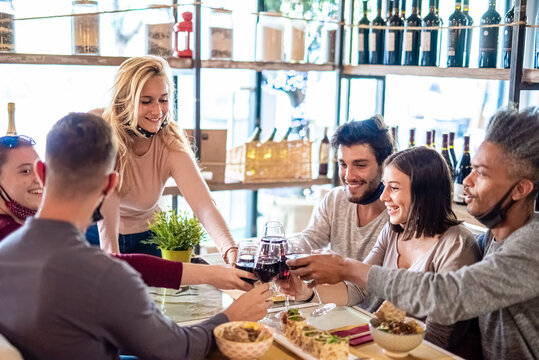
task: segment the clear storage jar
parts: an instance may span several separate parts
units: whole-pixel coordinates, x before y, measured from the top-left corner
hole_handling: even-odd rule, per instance
[[[72,54],[82,54],[99,55],[99,14],[94,14],[92,15],[83,15],[73,16],[71,21],[72,33]],[[76,0],[72,2],[72,14],[98,13],[98,2],[93,0]]]
[[[336,63],[336,58],[337,38],[338,26],[336,22],[338,20],[332,17],[331,22],[326,22],[324,26],[323,37],[323,45],[325,57],[325,63]]]
[[[257,33],[258,33],[257,46],[257,61],[283,61],[284,59],[283,43],[284,37],[284,28],[283,19],[280,13],[270,12],[262,12],[259,19]]]
[[[173,51],[173,31],[174,21],[170,7],[164,7],[161,5],[150,5],[145,26],[146,50],[146,54],[164,57],[171,56]]]
[[[289,39],[287,55],[287,60],[290,62],[305,62],[306,54],[305,47],[306,49],[306,23],[302,20],[295,19],[290,21],[289,32]]]
[[[209,35],[209,48],[210,58],[215,59],[233,59],[233,28],[232,13],[230,10],[220,9],[212,9],[210,16]]]
[[[14,17],[14,10],[12,0],[0,0],[0,52],[15,52],[15,40]]]

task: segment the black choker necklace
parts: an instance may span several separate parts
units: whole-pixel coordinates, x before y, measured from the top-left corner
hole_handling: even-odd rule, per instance
[[[152,137],[160,131],[166,126],[168,125],[168,121],[165,119],[157,132],[152,132],[148,131],[137,125],[136,129],[139,134],[146,138],[150,138]],[[132,133],[134,133],[134,131],[130,130]],[[129,122],[127,125],[129,126]]]

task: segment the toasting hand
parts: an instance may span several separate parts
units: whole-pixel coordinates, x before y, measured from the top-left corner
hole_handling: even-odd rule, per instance
[[[293,260],[288,260],[287,264],[290,268],[292,274],[298,276],[301,280],[306,281],[314,280],[318,284],[334,284],[346,280],[346,268],[350,259],[348,259],[336,254],[317,254]]]

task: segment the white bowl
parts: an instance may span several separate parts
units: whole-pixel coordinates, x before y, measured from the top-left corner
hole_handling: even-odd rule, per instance
[[[423,333],[406,335],[398,334],[394,334],[379,330],[369,322],[369,326],[372,338],[376,344],[381,347],[386,355],[391,357],[398,358],[406,357],[408,353],[420,345],[424,339],[426,327],[425,324],[417,320],[412,319],[416,321],[423,330]],[[407,321],[410,318],[406,318]]]
[[[251,360],[259,358],[268,352],[273,342],[273,336],[274,330],[259,323],[244,321],[236,321],[232,322],[228,322],[220,325],[213,329],[217,345],[222,354],[234,360]],[[262,341],[254,342],[238,342],[229,340],[222,337],[224,330],[227,326],[236,326],[239,325],[245,325],[262,328],[266,330],[270,336]]]

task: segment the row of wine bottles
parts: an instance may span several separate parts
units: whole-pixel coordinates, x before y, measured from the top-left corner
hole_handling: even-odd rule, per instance
[[[462,156],[458,162],[457,159],[454,148],[455,132],[442,133],[442,145],[441,154],[448,166],[452,177],[454,181],[454,187],[453,200],[457,203],[463,204],[463,180],[470,174],[471,170],[470,141],[470,135],[466,134],[464,136],[464,146]],[[436,150],[435,137],[436,139],[436,130],[432,129],[426,131],[426,141],[425,146],[432,149]],[[408,147],[416,147],[416,128],[410,128]],[[398,140],[398,127],[396,126],[391,127],[391,133],[398,149],[397,138]]]
[[[358,34],[358,64],[410,65],[433,66],[439,66],[441,39],[442,34],[439,28],[444,24],[438,14],[439,0],[429,0],[429,13],[421,20],[421,0],[412,0],[412,14],[405,18],[406,0],[388,0],[386,19],[382,18],[382,0],[377,0],[377,17],[370,22],[367,17],[367,10],[368,0],[363,0],[363,18],[359,21],[359,25],[370,26],[369,28],[361,27]],[[448,18],[448,26],[453,27],[447,30],[447,67],[469,67],[473,28],[465,28],[474,24],[473,18],[469,14],[469,0],[456,0],[454,13]],[[499,37],[499,27],[480,27],[480,34],[478,68],[496,68],[497,60]],[[503,54],[502,67],[510,68],[513,26],[504,26],[502,50]],[[496,10],[496,0],[488,0],[488,9],[481,18],[480,25],[496,25],[501,23],[501,16]],[[512,8],[508,11],[505,17],[505,24],[514,23],[514,3]],[[387,26],[387,28],[375,28],[371,26]],[[401,27],[406,29],[392,29],[393,26]],[[421,27],[421,29],[408,29],[408,27]]]

